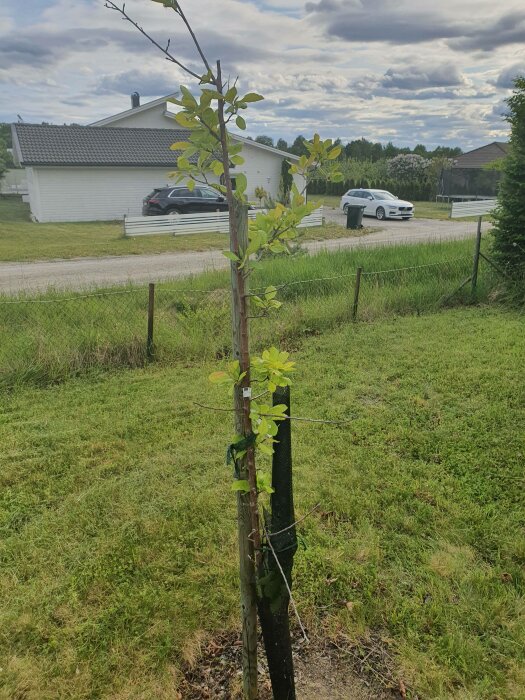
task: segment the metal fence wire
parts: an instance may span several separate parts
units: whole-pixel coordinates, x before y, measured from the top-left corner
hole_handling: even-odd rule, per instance
[[[227,357],[231,348],[230,290],[224,287],[205,289],[166,283],[155,284],[153,300],[146,286],[88,293],[53,293],[38,297],[0,298],[0,386],[5,388],[29,381],[39,384],[54,383],[90,370],[114,367],[139,367],[151,360],[166,363],[178,361],[199,362]],[[450,298],[472,271],[472,256],[464,256],[427,265],[381,270],[362,269],[358,286],[356,270],[322,277],[274,282],[283,306],[267,315],[252,309],[251,337],[254,351],[271,344],[289,347],[299,339],[351,321],[372,321],[381,317],[430,311],[450,302]],[[487,267],[478,280],[479,294],[487,294],[493,283],[493,273]],[[457,295],[461,301],[471,299],[471,289],[466,285]]]

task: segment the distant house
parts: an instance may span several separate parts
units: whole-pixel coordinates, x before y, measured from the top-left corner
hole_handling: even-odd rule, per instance
[[[124,215],[141,215],[142,200],[153,188],[173,184],[168,174],[176,170],[179,153],[170,150],[171,143],[187,140],[188,132],[179,128],[168,108],[168,96],[140,106],[137,94],[132,96],[132,108],[87,126],[64,126],[17,123],[12,126],[15,159],[26,171],[32,217],[39,222],[60,221],[112,220]],[[261,185],[273,198],[278,194],[283,160],[295,161],[298,157],[239,136],[233,138],[243,144],[244,165],[234,168],[233,173],[245,173],[248,183],[247,196],[254,198],[255,189]]]
[[[497,167],[491,168],[491,164],[495,164],[506,156],[510,145],[505,142],[494,142],[463,154],[456,159],[451,170],[444,172],[443,193],[448,198],[488,198],[497,196],[498,184],[502,173]]]

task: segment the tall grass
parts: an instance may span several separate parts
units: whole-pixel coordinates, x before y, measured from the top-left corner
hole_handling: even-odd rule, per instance
[[[279,298],[286,302],[276,314],[252,320],[253,348],[272,343],[294,347],[301,337],[316,334],[350,320],[354,293],[355,273],[358,266],[364,268],[358,319],[368,321],[394,314],[404,315],[436,310],[470,273],[472,242],[462,241],[448,243],[353,251],[325,252],[315,255],[268,260],[253,276],[251,284],[253,290],[271,285],[279,287]],[[51,292],[38,297],[0,297],[0,385],[5,387],[27,382],[42,384],[57,382],[81,373],[119,366],[137,367],[146,363],[146,339],[148,292],[145,285],[80,293]],[[205,361],[227,355],[230,347],[230,310],[227,272],[211,272],[191,278],[157,285],[155,313],[155,360],[164,363],[178,360]],[[478,301],[486,300],[494,283],[492,273],[485,267],[479,276]],[[453,303],[469,301],[468,287],[453,298]]]

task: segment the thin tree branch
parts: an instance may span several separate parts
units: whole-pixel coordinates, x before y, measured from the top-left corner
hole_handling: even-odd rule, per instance
[[[176,10],[186,26],[192,38],[202,60],[207,70],[211,75],[215,83],[217,80],[205,55],[197,39],[195,34],[190,25],[181,7],[180,2],[178,2],[178,10]]]
[[[279,531],[269,533],[269,537],[274,537],[283,533],[295,527],[302,522],[320,508],[321,503],[319,503],[313,508],[305,515],[293,523],[289,526]]]
[[[164,54],[167,60],[177,65],[188,74],[200,81],[202,76],[200,76],[194,72],[174,57],[169,51],[169,42],[165,49],[135,21],[128,15],[125,9],[125,4],[121,7],[111,0],[106,0],[105,7],[115,11],[122,15],[122,19],[129,22],[144,36]]]
[[[321,424],[335,425],[348,424],[353,422],[353,420],[343,420],[339,421],[307,418],[294,416],[286,416],[278,418],[281,420],[288,420]],[[197,406],[206,410],[221,412],[243,412],[234,408],[233,409],[209,406],[196,402],[192,402]],[[257,414],[263,417],[275,418],[275,415],[271,414]]]

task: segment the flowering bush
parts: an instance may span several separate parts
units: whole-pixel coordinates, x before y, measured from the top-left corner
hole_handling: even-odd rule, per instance
[[[425,179],[427,175],[431,162],[423,157],[415,154],[401,154],[387,161],[387,174],[389,178],[401,181],[413,181]]]

